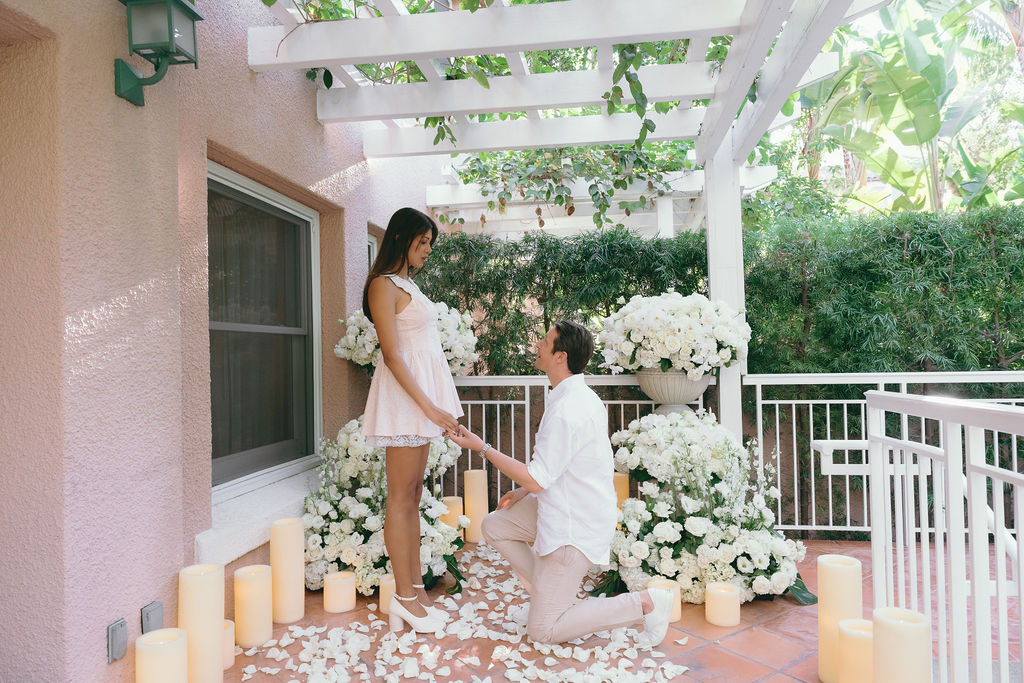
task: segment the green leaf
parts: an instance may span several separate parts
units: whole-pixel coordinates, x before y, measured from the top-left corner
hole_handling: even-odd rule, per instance
[[[1024,103],[1006,101],[1000,104],[1000,111],[1006,116],[1019,123],[1024,124]]]
[[[799,573],[798,573],[794,584],[787,589],[786,593],[792,597],[796,602],[802,605],[812,605],[818,602],[817,598],[807,587]]]
[[[959,134],[963,128],[981,112],[985,102],[985,97],[983,93],[978,92],[958,100],[947,107],[939,133],[939,137],[952,138]]]
[[[323,80],[324,86],[328,89],[332,88],[333,82],[333,75],[329,69],[324,68],[323,73]]]
[[[629,62],[621,58],[613,72],[612,83],[614,84],[621,80],[626,73],[629,67]]]
[[[919,37],[912,29],[908,28],[904,32],[903,36],[904,44],[904,52],[908,66],[914,71],[920,74],[931,65],[931,58]]]
[[[660,368],[662,372],[669,372],[672,368],[672,364],[671,360],[664,358],[660,360]]]
[[[276,2],[278,0],[262,0],[263,4],[268,7],[272,7]]]
[[[474,63],[472,62],[466,62],[467,71],[468,71],[471,77],[479,83],[482,87],[489,89],[489,81],[486,72]]]

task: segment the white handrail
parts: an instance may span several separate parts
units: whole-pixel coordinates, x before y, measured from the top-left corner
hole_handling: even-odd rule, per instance
[[[974,383],[1024,383],[1024,371],[972,371],[970,372],[912,372],[866,373],[751,374],[743,376],[743,385],[748,386],[816,385],[901,384],[951,384]]]
[[[1016,471],[1016,446],[1024,437],[1024,408],[952,398],[877,391],[866,391],[870,477],[871,533],[875,607],[897,604],[937,616],[938,666],[939,680],[989,682],[993,676],[992,627],[995,616],[1000,680],[1009,680],[1009,602],[1021,600],[1024,572],[1021,549],[1024,545],[1024,477]],[[886,418],[890,413],[906,426],[908,416],[938,423],[941,440],[940,447],[886,435]],[[1011,440],[1014,456],[1014,470],[1000,464],[1000,435]],[[1004,500],[1008,494],[1014,502],[1013,529],[1007,527]],[[900,466],[890,465],[888,453],[897,449],[902,453]],[[989,443],[994,447],[993,463],[988,462]],[[931,565],[936,571],[934,592],[931,586]],[[828,442],[816,444],[824,452]],[[969,648],[969,639],[973,641],[973,656]]]

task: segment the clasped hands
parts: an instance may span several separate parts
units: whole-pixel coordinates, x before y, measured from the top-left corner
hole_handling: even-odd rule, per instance
[[[460,424],[457,431],[447,430],[444,435],[461,447],[474,451],[480,451],[486,443],[481,438],[468,430],[468,428]]]

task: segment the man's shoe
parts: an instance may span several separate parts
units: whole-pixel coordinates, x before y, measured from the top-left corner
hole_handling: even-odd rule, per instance
[[[637,638],[637,645],[644,648],[653,648],[659,646],[665,638],[672,613],[673,592],[663,589],[647,589],[654,606],[653,610],[643,616],[644,630]]]

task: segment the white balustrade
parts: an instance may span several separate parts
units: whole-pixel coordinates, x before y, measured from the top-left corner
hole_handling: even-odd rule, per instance
[[[1018,470],[1018,450],[1024,446],[1024,407],[934,396],[915,396],[904,393],[869,391],[866,395],[872,527],[871,537],[874,597],[875,606],[897,606],[924,613],[932,625],[932,636],[937,645],[937,673],[940,681],[992,681],[995,672],[1002,682],[1010,679],[1011,639],[1018,651],[1024,635],[1019,612],[1024,553],[1024,475]],[[921,442],[922,435],[894,436],[909,419],[932,425],[939,442],[937,446]]]

